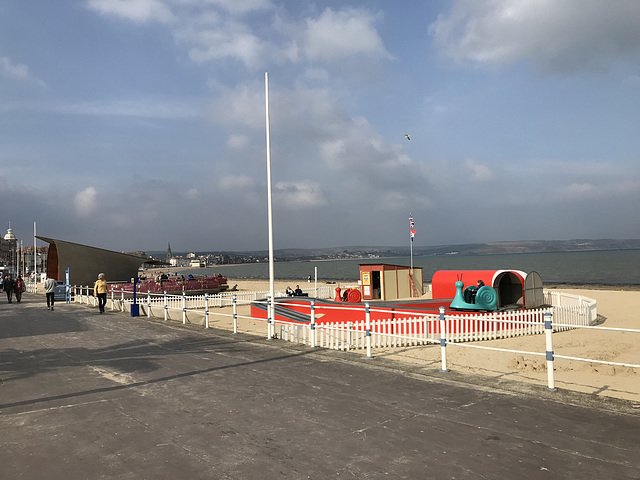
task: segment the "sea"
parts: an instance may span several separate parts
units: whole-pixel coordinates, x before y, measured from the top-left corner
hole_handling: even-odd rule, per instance
[[[312,281],[317,277],[318,281],[323,283],[329,281],[356,282],[359,278],[359,264],[388,264],[410,266],[413,260],[413,267],[421,267],[423,271],[423,281],[429,284],[434,273],[440,270],[492,270],[496,269],[519,270],[528,273],[535,271],[540,275],[544,284],[592,285],[615,286],[640,286],[640,250],[613,250],[609,251],[593,251],[484,255],[468,255],[452,254],[432,256],[390,257],[374,259],[358,259],[280,262],[274,262],[274,275],[276,279],[302,281],[311,276]],[[267,262],[249,264],[225,265],[193,269],[187,268],[180,271],[185,274],[204,275],[220,274],[234,279],[269,279],[269,266]]]

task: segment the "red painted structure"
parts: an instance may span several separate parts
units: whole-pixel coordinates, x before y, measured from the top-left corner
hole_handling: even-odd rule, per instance
[[[524,308],[537,308],[540,303],[540,295],[534,295],[534,289],[542,289],[542,283],[538,274],[534,272],[527,274],[518,270],[441,270],[434,273],[432,280],[432,298],[436,299],[453,298],[456,293],[455,282],[461,280],[466,287],[475,286],[478,280],[482,280],[485,285],[493,287],[496,291],[498,296],[498,307],[517,306]],[[532,294],[526,294],[529,290]]]
[[[162,293],[166,291],[169,294],[181,294],[183,291],[191,294],[202,293],[217,293],[228,289],[227,278],[221,275],[215,275],[207,277],[197,277],[193,279],[187,279],[183,280],[177,277],[171,277],[167,280],[156,281],[152,279],[143,280],[138,282],[136,287],[139,294],[154,293]],[[126,293],[133,293],[133,283],[127,282],[125,283],[113,283],[108,286],[116,292],[124,291]]]
[[[455,283],[460,277],[465,284],[475,285],[478,280],[483,280],[486,285],[495,288],[498,294],[498,306],[513,310],[533,309],[542,306],[542,282],[536,271],[529,274],[516,270],[476,270],[474,271],[439,271],[434,274],[432,281],[433,298],[416,300],[378,301],[370,302],[370,321],[409,318],[439,314],[440,307],[444,307],[446,316],[450,321],[450,331],[481,331],[488,328],[483,322],[456,322],[455,318],[461,318],[464,312],[449,309],[456,292]],[[310,301],[314,302],[315,323],[319,324],[349,322],[365,319],[365,304],[354,304],[303,297],[276,298],[275,321],[310,323]],[[256,302],[251,304],[251,316],[255,318],[267,319],[265,302]],[[477,316],[482,314],[474,312]]]

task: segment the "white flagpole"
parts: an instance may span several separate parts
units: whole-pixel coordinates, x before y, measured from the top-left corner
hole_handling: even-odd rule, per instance
[[[412,221],[412,214],[410,214],[410,269],[412,275],[413,273],[413,240],[414,236],[412,232],[413,228]]]
[[[37,285],[37,253],[36,232],[36,222],[34,222],[34,253],[33,251],[34,259],[34,281]]]
[[[268,222],[269,244],[269,267],[270,289],[270,317],[272,322],[275,322],[274,287],[274,266],[273,243],[273,230],[272,207],[271,157],[270,152],[270,130],[269,107],[269,97],[268,72],[265,72],[265,88],[266,110],[266,140],[267,162],[267,182],[268,204]],[[268,332],[270,339],[274,332]]]

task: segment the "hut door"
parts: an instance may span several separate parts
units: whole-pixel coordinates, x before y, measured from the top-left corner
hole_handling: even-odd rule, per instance
[[[381,288],[380,275],[380,271],[373,271],[371,272],[372,276],[372,299],[380,299],[381,297]]]
[[[541,307],[544,303],[543,284],[540,276],[537,272],[533,271],[526,275],[524,285],[524,307],[529,309]]]

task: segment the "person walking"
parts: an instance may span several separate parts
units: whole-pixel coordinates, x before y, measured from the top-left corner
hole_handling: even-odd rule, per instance
[[[54,310],[55,294],[55,289],[57,285],[57,281],[49,276],[48,276],[44,283],[45,290],[47,302],[47,306],[49,310]]]
[[[108,288],[104,273],[99,273],[96,281],[94,285],[94,294],[98,299],[98,303],[100,314],[104,313],[105,309]]]
[[[14,290],[14,281],[11,274],[8,274],[5,278],[3,284],[3,288],[6,293],[7,297],[8,303],[12,303],[13,294]]]
[[[25,290],[25,285],[22,277],[19,273],[18,276],[14,283],[14,292],[16,300],[19,304],[21,301],[22,294]]]

